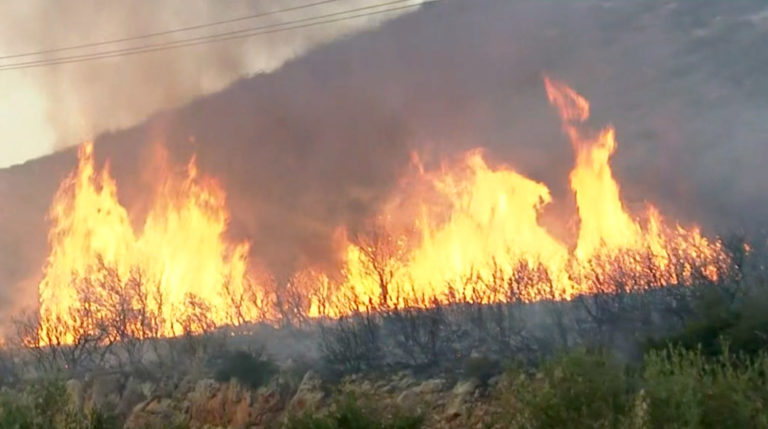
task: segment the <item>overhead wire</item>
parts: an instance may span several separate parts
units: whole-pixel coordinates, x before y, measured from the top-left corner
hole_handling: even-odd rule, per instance
[[[317,26],[404,10],[438,2],[443,0],[429,0],[413,3],[414,0],[391,0],[391,1],[315,16],[285,22],[265,25],[189,38],[139,46],[91,53],[31,61],[27,61],[0,65],[0,71],[23,69],[73,63],[160,51],[185,47],[194,46],[288,31]],[[395,7],[386,7],[407,2],[411,3]]]
[[[0,56],[0,60],[32,56],[87,48],[127,42],[146,39],[205,28],[245,21],[299,10],[332,3],[337,2],[342,0],[322,0],[311,3],[244,16],[172,29],[150,33],[113,39],[104,41],[92,42],[62,47],[45,49],[36,51],[4,55]]]

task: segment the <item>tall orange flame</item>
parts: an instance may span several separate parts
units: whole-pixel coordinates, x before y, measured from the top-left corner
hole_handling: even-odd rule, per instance
[[[610,126],[595,134],[582,127],[590,115],[588,100],[563,83],[545,77],[544,84],[548,98],[560,115],[564,132],[574,147],[576,161],[570,176],[571,189],[575,193],[580,225],[573,249],[550,234],[539,222],[540,211],[551,199],[548,188],[505,167],[490,168],[478,150],[468,152],[459,162],[436,171],[426,171],[421,165],[385,208],[378,225],[390,243],[386,251],[362,238],[363,243],[349,243],[346,252],[345,278],[338,288],[337,302],[349,301],[349,293],[358,302],[378,302],[386,306],[419,305],[435,300],[445,302],[456,299],[457,284],[462,298],[485,302],[509,300],[503,292],[478,293],[474,287],[479,279],[498,281],[528,273],[527,285],[520,298],[530,300],[549,298],[566,299],[585,293],[604,292],[604,281],[628,281],[615,276],[631,277],[633,284],[651,287],[674,283],[690,283],[697,273],[713,279],[724,266],[726,258],[721,243],[704,238],[698,229],[666,225],[656,208],[649,205],[645,225],[628,213],[621,200],[619,186],[613,176],[609,161],[616,148],[615,131]],[[407,214],[405,223],[394,224],[391,220],[401,216]],[[339,312],[349,311],[339,304]]]
[[[224,237],[228,222],[224,192],[213,180],[199,177],[194,160],[189,163],[186,176],[182,178],[169,174],[160,185],[155,200],[140,232],[134,232],[127,211],[117,200],[117,187],[106,166],[100,173],[94,169],[93,144],[87,143],[80,148],[78,167],[61,185],[50,211],[53,226],[49,238],[51,250],[39,288],[41,322],[44,329],[53,330],[56,324],[79,323],[76,316],[87,300],[96,306],[96,312],[108,311],[107,287],[124,288],[133,280],[140,280],[139,291],[133,291],[133,299],[142,298],[142,303],[129,302],[125,304],[146,306],[142,309],[158,320],[154,335],[175,335],[190,327],[184,325],[183,319],[190,316],[190,300],[200,305],[206,319],[215,324],[234,323],[232,299],[253,302],[251,294],[257,293],[247,278],[249,243],[229,244]],[[241,305],[239,318],[249,320],[263,316],[252,305]],[[106,274],[105,267],[116,271]],[[43,332],[49,337],[53,332]]]
[[[565,84],[545,77],[544,82],[549,101],[556,106],[563,123],[563,129],[570,139],[575,152],[576,164],[570,175],[570,185],[575,194],[581,223],[576,251],[576,256],[580,258],[589,258],[602,246],[613,248],[635,247],[642,232],[625,210],[620,198],[619,187],[613,177],[609,162],[610,158],[616,149],[615,131],[610,125],[592,137],[584,137],[578,126],[589,118],[589,102]]]

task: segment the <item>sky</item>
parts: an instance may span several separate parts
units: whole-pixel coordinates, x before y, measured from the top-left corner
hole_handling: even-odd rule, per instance
[[[0,168],[20,163],[93,138],[102,133],[134,125],[155,112],[185,104],[197,97],[215,92],[244,77],[275,71],[286,62],[338,37],[369,28],[414,9],[406,9],[298,30],[274,33],[238,40],[123,57],[45,67],[0,71]],[[312,0],[231,0],[225,4],[208,0],[174,0],[107,3],[96,0],[75,0],[64,2],[26,0],[0,2],[0,15],[5,18],[0,29],[0,57],[140,35],[263,13],[316,2]],[[131,47],[253,27],[289,22],[382,3],[376,0],[335,0],[312,7],[214,27],[114,45],[101,46],[37,56],[0,59],[0,66],[34,60],[86,54],[119,48]],[[422,0],[406,0],[389,7],[420,4]]]

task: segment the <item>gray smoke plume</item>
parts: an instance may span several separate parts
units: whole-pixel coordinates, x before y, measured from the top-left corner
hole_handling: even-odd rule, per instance
[[[289,31],[264,34],[253,37],[184,48],[49,67],[0,71],[0,166],[6,166],[49,153],[54,149],[92,138],[103,132],[133,125],[156,111],[181,105],[196,97],[218,91],[239,78],[274,71],[286,62],[317,46],[345,35],[369,28],[414,9],[407,9]],[[65,2],[31,1],[0,3],[0,56],[123,38],[269,12],[319,2],[311,0],[234,0],[223,4],[206,0],[180,0],[106,3],[95,0],[78,0]],[[262,27],[336,13],[386,2],[366,0],[338,0],[313,7],[222,25],[111,45],[49,53],[39,56],[0,59],[0,65],[92,53],[166,42],[253,27]],[[389,8],[422,3],[414,0],[393,4]],[[388,9],[384,7],[357,12],[352,15]],[[331,19],[338,19],[346,15],[334,15]]]

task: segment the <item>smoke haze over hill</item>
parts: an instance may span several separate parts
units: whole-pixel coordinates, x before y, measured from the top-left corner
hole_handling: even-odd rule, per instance
[[[64,3],[34,0],[22,2],[6,2],[0,5],[0,16],[6,17],[0,31],[0,66],[46,60],[85,56],[122,49],[163,44],[253,28],[267,28],[269,33],[239,39],[134,55],[52,66],[0,71],[0,159],[0,166],[12,165],[95,136],[103,132],[133,125],[157,110],[178,106],[200,96],[220,90],[238,78],[276,70],[287,61],[335,38],[368,28],[414,9],[403,10],[346,20],[341,12],[382,3],[361,0],[313,1],[272,1],[234,0],[223,7],[204,0],[176,0],[135,4],[106,4],[91,0],[80,0]],[[255,18],[157,36],[30,56],[16,56],[21,54],[134,37],[250,16]],[[276,31],[280,25],[331,15],[336,22],[289,31]],[[387,8],[374,8],[357,13],[382,11]],[[394,5],[419,4],[420,0]],[[270,13],[292,8],[296,9],[281,13]]]

